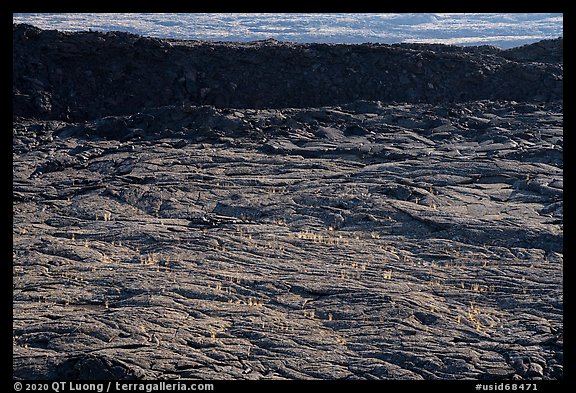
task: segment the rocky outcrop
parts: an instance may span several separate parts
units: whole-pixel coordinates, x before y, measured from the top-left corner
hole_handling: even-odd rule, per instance
[[[119,32],[102,33],[98,32],[72,33],[45,31],[26,25],[14,25],[13,71],[14,115],[46,119],[79,121],[111,115],[125,115],[160,106],[185,104],[240,108],[300,108],[342,104],[357,100],[378,100],[384,102],[422,102],[433,103],[481,100],[549,101],[562,98],[562,39],[533,47],[501,50],[491,47],[475,47],[465,48],[441,45],[408,44],[394,45],[343,45],[283,43],[272,40],[248,43],[187,42],[146,38]],[[525,61],[536,58],[539,62]]]
[[[465,48],[423,45],[361,46],[296,45],[272,42],[225,44],[152,40],[119,33],[59,33],[15,25],[13,161],[13,372],[15,379],[435,379],[522,380],[563,379],[563,103],[554,95],[561,91],[562,63],[511,61],[493,47]],[[384,90],[372,89],[369,77],[379,64],[383,66]],[[465,83],[462,76],[487,64],[500,66]],[[238,81],[234,95],[215,80]],[[477,80],[476,89],[449,90]],[[253,70],[252,84],[244,84],[248,68]],[[533,78],[531,89],[521,87],[527,77]],[[229,102],[212,103],[221,92]],[[338,83],[333,95],[327,94],[329,83]],[[346,70],[356,57],[357,72]],[[140,62],[126,60],[140,52]],[[267,67],[256,59],[271,59]],[[316,72],[305,67],[321,64]],[[31,48],[25,60],[23,46]]]

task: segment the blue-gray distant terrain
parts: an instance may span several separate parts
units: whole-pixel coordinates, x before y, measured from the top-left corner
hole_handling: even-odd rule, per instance
[[[164,38],[244,42],[272,38],[281,41],[331,43],[393,43],[410,42],[439,43],[463,45],[491,45],[506,48],[563,36],[563,14],[545,13],[501,13],[485,14],[463,13],[415,13],[393,14],[328,13],[248,14],[239,13],[227,14],[187,13],[181,14],[118,13],[110,14],[65,14],[45,13],[41,14],[13,14],[14,23],[28,23],[44,29],[56,29],[64,31],[96,30],[101,31],[124,31],[151,37]]]

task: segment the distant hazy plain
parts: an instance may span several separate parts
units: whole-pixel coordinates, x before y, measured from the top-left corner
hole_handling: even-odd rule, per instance
[[[441,13],[366,14],[356,13],[339,14],[311,13],[304,14],[292,13],[277,14],[247,13],[222,14],[194,13],[160,14],[156,13],[109,13],[105,14],[75,13],[37,13],[33,14],[13,14],[13,22],[28,23],[44,29],[56,29],[66,31],[91,30],[106,31],[124,31],[152,37],[194,40],[229,41],[251,41],[272,38],[280,41],[334,43],[386,43],[417,42],[465,45],[492,45],[503,48],[513,47],[549,38],[556,38],[563,35],[563,14],[543,13],[519,13],[507,14]]]

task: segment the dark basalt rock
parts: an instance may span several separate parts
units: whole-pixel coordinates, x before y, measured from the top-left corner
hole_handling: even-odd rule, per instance
[[[246,44],[167,41],[119,33],[64,33],[14,25],[13,220],[13,377],[26,380],[207,379],[563,379],[563,134],[562,65],[557,54],[561,40],[505,52],[492,47],[462,48],[440,45],[301,45],[268,41]]]
[[[363,44],[353,45],[300,44],[265,41],[244,44],[236,43],[187,42],[140,37],[126,33],[110,32],[65,33],[56,31],[44,31],[28,25],[15,24],[13,30],[14,116],[19,116],[78,121],[135,113],[158,106],[189,104],[239,108],[260,108],[311,107],[341,104],[357,100],[392,102],[457,102],[487,99],[493,100],[546,101],[562,99],[562,39],[509,50],[479,47],[463,48],[441,45],[408,44],[396,45]]]

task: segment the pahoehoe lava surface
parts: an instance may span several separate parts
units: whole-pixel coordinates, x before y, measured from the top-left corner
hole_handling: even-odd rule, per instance
[[[146,38],[123,33],[65,33],[14,24],[13,71],[13,375],[19,379],[563,379],[563,162],[562,39],[502,51],[492,47],[457,47],[438,45],[314,45],[265,41],[245,44],[172,41]]]

